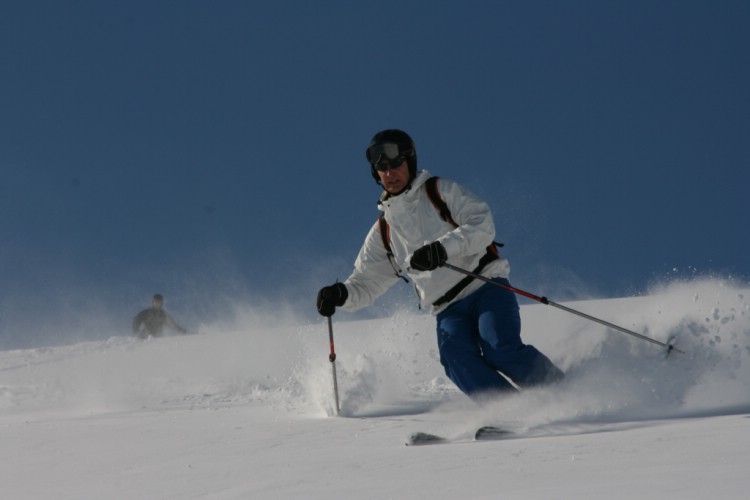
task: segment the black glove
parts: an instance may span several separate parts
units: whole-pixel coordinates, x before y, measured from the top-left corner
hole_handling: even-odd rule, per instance
[[[447,254],[443,245],[439,242],[435,241],[416,250],[413,254],[410,263],[410,267],[418,271],[431,271],[445,264],[447,260]]]
[[[336,283],[333,285],[324,287],[319,290],[317,297],[317,308],[319,313],[324,316],[329,317],[335,313],[335,306],[343,306],[348,296],[348,291],[346,287],[343,283]]]

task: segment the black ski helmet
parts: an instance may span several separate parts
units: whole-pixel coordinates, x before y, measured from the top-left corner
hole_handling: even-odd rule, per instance
[[[389,160],[399,156],[405,157],[409,168],[410,182],[416,177],[417,165],[417,157],[414,140],[404,131],[397,129],[386,129],[375,134],[370,142],[366,151],[366,157],[371,167],[371,173],[376,182],[380,185],[380,178],[374,166],[382,157],[385,153]],[[382,147],[387,144],[394,144],[396,154],[387,155]]]

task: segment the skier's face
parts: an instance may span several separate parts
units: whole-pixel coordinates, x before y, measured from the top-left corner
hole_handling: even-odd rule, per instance
[[[377,170],[381,182],[385,190],[392,194],[400,194],[407,185],[409,181],[408,163],[404,159],[400,165],[383,170]]]

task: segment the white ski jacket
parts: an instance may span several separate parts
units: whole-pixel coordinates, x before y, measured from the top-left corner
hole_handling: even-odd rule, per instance
[[[352,312],[369,305],[399,280],[399,274],[407,274],[415,286],[422,308],[430,308],[433,315],[475,291],[485,283],[475,279],[451,301],[436,307],[432,304],[466,276],[451,269],[439,268],[430,272],[420,272],[409,268],[409,262],[414,251],[436,240],[441,242],[446,250],[448,263],[470,271],[475,269],[495,237],[495,227],[489,206],[463,186],[441,177],[437,183],[438,192],[448,205],[452,216],[458,227],[442,220],[438,211],[429,199],[424,183],[431,175],[427,170],[421,170],[408,190],[396,196],[383,195],[378,203],[379,209],[383,211],[390,228],[390,243],[394,258],[394,264],[389,260],[377,220],[370,230],[356,260],[354,270],[345,283],[349,296],[341,309]],[[507,260],[500,258],[487,264],[481,271],[482,276],[508,278],[510,269]]]

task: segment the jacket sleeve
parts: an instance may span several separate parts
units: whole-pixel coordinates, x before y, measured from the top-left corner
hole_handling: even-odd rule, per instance
[[[377,220],[370,230],[355,262],[354,270],[344,283],[348,292],[348,297],[341,309],[351,312],[370,305],[381,295],[397,282],[400,278],[388,257],[386,249],[383,243]]]
[[[187,330],[176,323],[172,317],[167,312],[166,317],[166,322],[168,327],[172,329],[181,333],[187,333]]]
[[[449,258],[453,257],[483,254],[487,246],[491,244],[495,237],[495,229],[494,222],[489,205],[466,188],[452,181],[440,178],[438,182],[438,191],[446,202],[458,227],[444,235],[439,240],[443,245]]]
[[[142,321],[143,323],[143,318],[144,314],[143,311],[137,314],[134,318],[132,325],[132,330],[134,334],[139,332]]]

